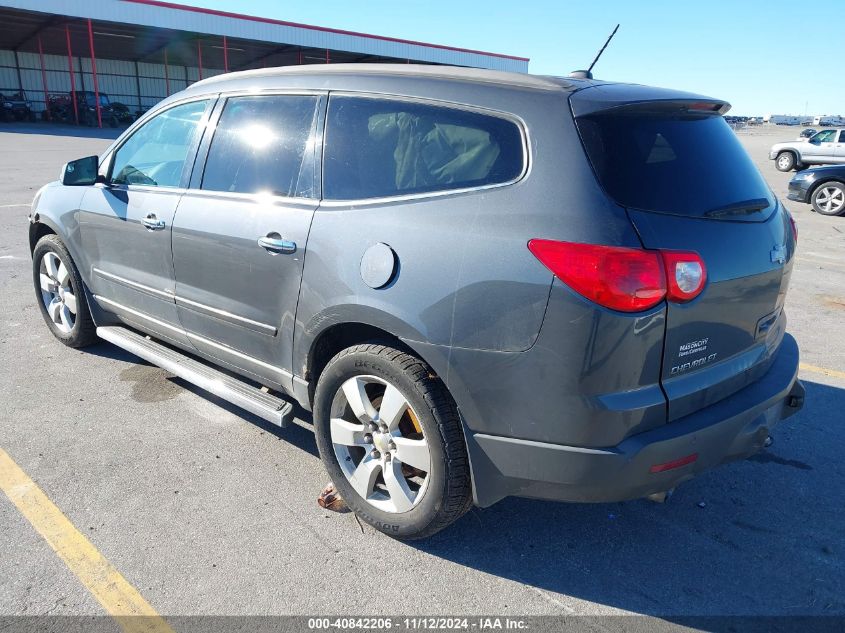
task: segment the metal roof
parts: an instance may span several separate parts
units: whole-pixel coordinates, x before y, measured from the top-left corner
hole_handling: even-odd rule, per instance
[[[234,69],[247,67],[276,53],[294,50],[323,51],[323,56],[310,60],[336,62],[389,60],[466,66],[527,73],[529,62],[527,58],[310,25],[154,0],[98,0],[94,2],[82,2],[78,0],[0,0],[0,48],[18,48],[37,33],[68,19],[90,19],[104,25],[97,43],[97,56],[142,60],[173,44],[174,49],[188,37],[210,39],[208,48],[219,48],[219,42],[213,42],[214,36],[227,38],[230,55],[237,61],[229,66]],[[33,17],[43,13],[40,25]],[[195,54],[185,48],[184,57]],[[271,60],[277,65],[285,61]],[[178,49],[170,52],[179,56]]]

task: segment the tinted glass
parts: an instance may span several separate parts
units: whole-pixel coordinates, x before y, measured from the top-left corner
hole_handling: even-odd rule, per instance
[[[769,188],[723,117],[715,115],[687,116],[671,116],[636,112],[593,115],[576,119],[588,155],[598,178],[606,192],[622,206],[679,215],[702,217],[740,216],[763,210],[775,203]]]
[[[157,115],[142,126],[118,149],[113,161],[111,181],[116,184],[131,184],[151,186],[174,187],[180,186],[183,168],[195,141],[200,122],[206,107],[207,101],[197,101],[171,108]]]
[[[839,143],[845,143],[845,130],[844,130],[840,132],[839,139]]]
[[[329,105],[325,155],[324,197],[334,199],[354,199],[383,197],[487,185],[511,181],[522,173],[524,161],[522,136],[517,124],[502,118],[457,109],[401,101],[347,97],[333,97]]]
[[[270,193],[281,196],[313,195],[313,172],[303,168],[303,160],[314,125],[317,97],[297,96],[248,96],[228,99],[218,124],[209,150],[201,187],[207,190],[246,193]]]

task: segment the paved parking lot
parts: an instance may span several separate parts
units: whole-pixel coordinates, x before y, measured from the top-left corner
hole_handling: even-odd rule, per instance
[[[326,481],[306,413],[291,429],[278,430],[105,343],[80,351],[65,348],[51,337],[34,302],[26,234],[28,204],[40,184],[55,178],[63,161],[102,151],[113,132],[10,125],[0,127],[0,409],[0,446],[159,614],[649,614],[669,619],[690,614],[845,615],[845,503],[845,461],[845,342],[841,327],[845,313],[845,218],[819,217],[804,205],[789,203],[799,225],[799,253],[788,302],[790,329],[801,345],[807,403],[803,411],[775,431],[773,447],[749,460],[729,465],[680,487],[667,505],[638,501],[609,505],[569,505],[514,499],[470,513],[450,529],[421,544],[396,542],[359,524],[353,515],[325,512],[314,501]],[[6,496],[0,494],[0,614],[104,614],[104,610]],[[784,198],[789,175],[777,172],[766,154],[770,143],[797,135],[796,128],[773,128],[739,135],[777,194]]]

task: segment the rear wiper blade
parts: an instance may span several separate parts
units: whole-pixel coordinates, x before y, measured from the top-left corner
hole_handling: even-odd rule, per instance
[[[769,200],[764,198],[757,198],[733,203],[709,210],[704,215],[708,217],[723,217],[739,215],[747,215],[767,208],[770,204]]]

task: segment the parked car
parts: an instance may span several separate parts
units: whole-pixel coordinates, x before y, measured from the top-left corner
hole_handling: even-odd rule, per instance
[[[768,157],[775,162],[776,168],[780,171],[802,170],[812,165],[845,163],[845,128],[840,129],[827,129],[818,132],[807,139],[773,144]]]
[[[206,79],[165,100],[120,136],[103,154],[68,162],[61,180],[42,187],[32,205],[29,232],[36,299],[49,330],[68,347],[85,347],[102,338],[280,426],[292,416],[291,400],[312,411],[317,447],[337,491],[362,520],[395,538],[424,538],[453,522],[474,503],[486,507],[510,495],[579,502],[606,502],[650,496],[658,500],[677,485],[719,464],[749,456],[763,448],[773,427],[802,407],[798,346],[785,329],[784,300],[797,247],[794,224],[721,116],[729,106],[721,100],[659,88],[438,66],[342,65],[234,73]]]
[[[817,130],[812,128],[807,128],[802,130],[796,140],[801,141],[805,140],[813,136],[817,133]]]
[[[118,123],[127,125],[135,121],[136,118],[130,110],[128,106],[120,102],[111,102],[111,108],[112,112]]]
[[[32,109],[32,103],[27,97],[25,91],[17,91],[12,93],[0,94],[0,102],[2,105],[2,111],[0,111],[0,115],[4,121],[9,121],[13,120],[18,121],[35,121],[36,117]]]
[[[824,215],[845,215],[845,165],[841,166],[832,166],[818,167],[805,170],[795,175],[789,183],[788,198],[799,202],[812,204],[813,210]]]
[[[55,123],[76,124],[77,118],[80,125],[94,127],[98,125],[97,102],[95,93],[91,91],[77,91],[73,93],[50,94],[48,101],[50,105],[49,116],[46,111],[42,112],[42,116],[45,120],[49,119]],[[117,127],[120,121],[119,114],[114,111],[110,102],[108,94],[99,92],[100,118],[103,126]],[[74,108],[74,94],[76,98],[76,108]]]

